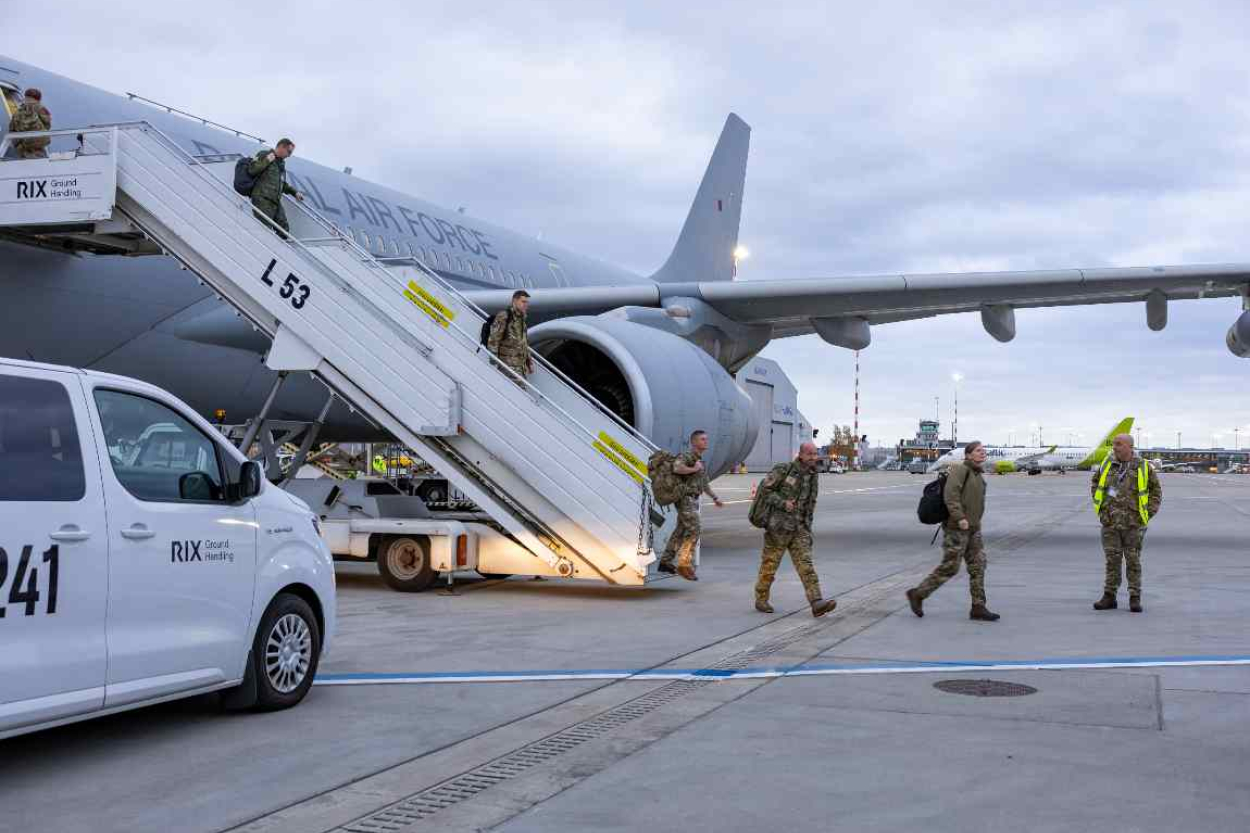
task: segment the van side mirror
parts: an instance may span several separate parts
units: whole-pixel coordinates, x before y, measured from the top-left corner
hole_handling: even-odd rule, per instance
[[[247,500],[260,494],[263,477],[263,473],[260,464],[255,461],[247,461],[242,465],[239,484],[237,493],[240,500]]]

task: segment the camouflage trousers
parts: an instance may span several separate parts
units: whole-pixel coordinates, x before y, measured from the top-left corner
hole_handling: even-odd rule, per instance
[[[1141,595],[1141,549],[1145,528],[1133,526],[1103,526],[1101,530],[1101,540],[1104,552],[1106,569],[1105,575],[1104,592],[1113,595],[1117,592],[1121,582],[1121,562],[1125,563],[1129,592],[1133,595]]]
[[[257,198],[252,201],[256,215],[262,215],[273,221],[282,231],[289,232],[289,224],[282,204],[268,199]],[[286,235],[280,234],[284,239]]]
[[[986,605],[984,581],[986,562],[981,532],[945,529],[943,540],[943,559],[936,569],[917,586],[916,590],[922,599],[926,598],[958,573],[961,560],[965,563],[968,575],[972,605]]]
[[[36,159],[47,158],[46,146],[37,144],[38,140],[31,141],[27,140],[18,140],[12,143],[12,148],[17,158],[22,159]]]
[[[529,356],[524,353],[519,353],[511,351],[502,351],[496,355],[500,362],[509,368],[518,376],[522,379],[527,378],[529,371]]]
[[[696,499],[693,495],[680,498],[676,505],[678,519],[677,524],[669,539],[661,558],[661,563],[672,565],[675,561],[680,565],[691,565],[694,553],[701,531],[701,523]]]
[[[795,530],[766,530],[755,592],[756,600],[762,602],[768,601],[772,584],[783,556],[788,550],[795,569],[803,585],[809,603],[822,599],[820,583],[812,562],[813,539],[810,529],[800,528]]]

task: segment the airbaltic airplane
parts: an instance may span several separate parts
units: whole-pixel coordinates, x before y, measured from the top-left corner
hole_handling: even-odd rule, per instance
[[[1015,337],[1014,308],[1118,302],[1142,302],[1151,328],[1165,326],[1168,300],[1250,294],[1250,264],[964,274],[935,274],[734,281],[734,256],[744,189],[750,127],[730,114],[676,244],[667,261],[651,276],[634,273],[296,157],[288,167],[290,182],[307,195],[306,204],[349,232],[378,257],[417,257],[486,310],[502,309],[516,286],[531,290],[532,344],[587,390],[662,446],[677,448],[695,427],[712,433],[710,471],[717,473],[745,457],[757,431],[748,398],[730,376],[774,338],[814,333],[830,344],[853,350],[869,346],[871,326],[956,312],[979,312],[986,332],[1001,342]],[[68,252],[35,234],[8,233],[0,241],[0,355],[87,367],[131,375],[167,388],[207,416],[223,408],[229,422],[241,422],[258,413],[274,376],[259,359],[269,344],[169,258],[117,256],[117,249],[85,239],[79,252]],[[244,138],[0,55],[3,110],[10,113],[25,86],[40,87],[58,128],[146,120],[198,155],[254,153],[260,146]],[[326,401],[323,387],[307,378],[288,381],[270,418],[311,421]],[[372,440],[379,433],[339,403],[330,414],[322,438]],[[1228,334],[1228,347],[1240,355],[1250,355],[1250,313],[1243,313]]]
[[[1111,429],[1097,447],[1011,447],[987,446],[987,470],[1010,472],[1034,463],[1043,469],[1058,470],[1089,469],[1102,463],[1111,448],[1113,440],[1117,435],[1130,432],[1134,421],[1134,417],[1127,417]],[[942,455],[928,469],[928,473],[934,473],[956,462],[962,462],[964,455],[963,449],[959,448]]]

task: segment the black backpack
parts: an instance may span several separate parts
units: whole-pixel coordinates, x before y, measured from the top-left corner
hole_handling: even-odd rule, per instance
[[[480,331],[480,343],[483,347],[488,345],[490,334],[495,316],[493,315],[488,315],[482,325]],[[505,328],[510,325],[513,315],[511,307],[508,308],[507,315],[507,320],[505,324]]]
[[[253,190],[257,177],[252,176],[248,170],[250,165],[253,160],[248,157],[243,157],[237,161],[234,169],[233,186],[236,192],[244,196],[250,196]]]
[[[925,486],[917,508],[918,519],[921,523],[928,525],[944,523],[949,517],[949,511],[944,500],[944,489],[948,475],[945,471],[940,473],[938,477]]]

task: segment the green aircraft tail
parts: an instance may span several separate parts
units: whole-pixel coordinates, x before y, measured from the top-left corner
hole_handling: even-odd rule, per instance
[[[1117,435],[1130,433],[1135,417],[1126,417],[1111,429],[1098,446],[1095,447],[1091,454],[1077,464],[1077,469],[1089,469],[1101,465],[1110,450],[1114,439]]]

